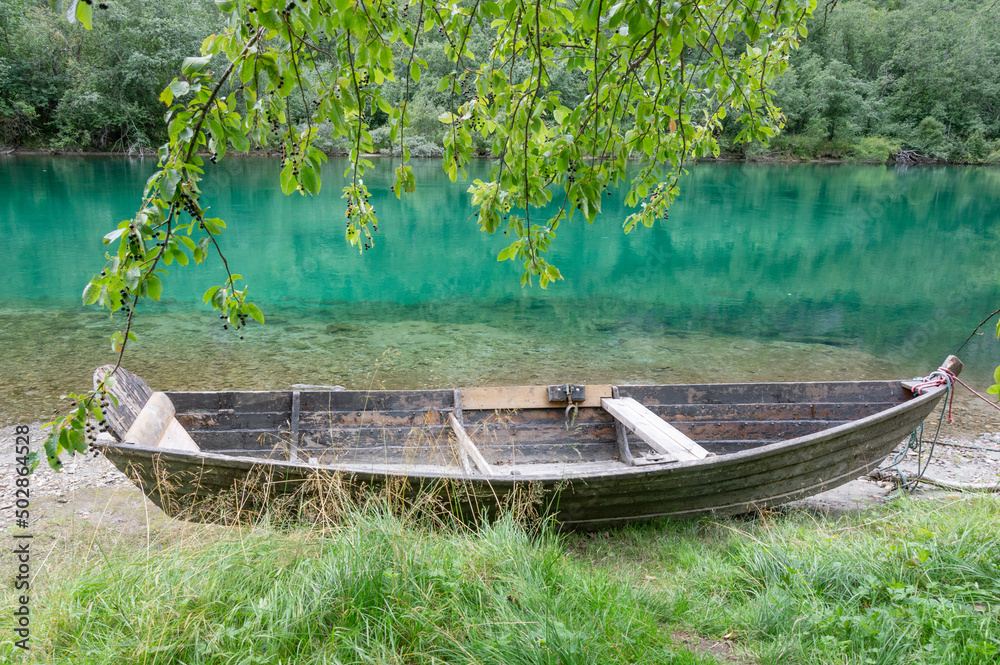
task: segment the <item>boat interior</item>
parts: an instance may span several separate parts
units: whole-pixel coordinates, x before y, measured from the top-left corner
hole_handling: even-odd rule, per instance
[[[308,387],[284,391],[248,392],[166,392],[176,419],[201,451],[327,465],[364,465],[383,468],[405,467],[407,472],[459,471],[488,475],[580,474],[615,467],[662,465],[737,452],[814,433],[884,411],[913,397],[901,381],[619,386],[565,384],[550,386],[384,391],[354,391]]]

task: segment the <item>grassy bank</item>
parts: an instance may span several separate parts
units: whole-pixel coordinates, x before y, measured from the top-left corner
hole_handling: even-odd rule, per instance
[[[28,659],[11,647],[11,597],[0,612],[0,660],[18,662],[145,663],[711,663],[715,655],[686,650],[676,639],[681,633],[731,641],[739,657],[766,663],[995,663],[1000,649],[1000,504],[993,497],[901,505],[851,518],[826,521],[801,512],[749,522],[731,521],[649,525],[605,534],[532,535],[510,520],[480,531],[412,523],[372,508],[349,517],[336,531],[281,530],[268,526],[229,531],[185,524],[160,543],[120,541],[94,534],[57,545],[38,576],[33,602],[33,648]]]

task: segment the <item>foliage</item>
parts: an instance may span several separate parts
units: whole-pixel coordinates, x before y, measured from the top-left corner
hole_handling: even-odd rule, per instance
[[[862,138],[854,144],[851,157],[852,161],[870,164],[885,164],[903,149],[898,142],[879,136],[867,136]]]
[[[838,138],[852,145],[847,150],[856,155],[867,150],[859,144],[866,137],[884,137],[933,160],[982,164],[990,151],[983,147],[1000,136],[1000,4],[986,0],[912,0],[904,3],[881,0],[849,0],[828,5],[811,24],[812,35],[792,57],[788,72],[775,83],[776,98],[788,118],[786,132],[799,136]],[[940,136],[929,142],[923,124],[928,117],[940,124]],[[823,141],[812,141],[815,152],[807,156],[819,156],[826,147]]]
[[[497,160],[488,181],[475,180],[469,189],[481,230],[509,234],[512,243],[497,256],[521,265],[521,284],[546,286],[562,274],[544,258],[560,226],[577,212],[592,223],[610,186],[627,182],[626,203],[638,209],[624,221],[625,233],[664,217],[677,194],[677,181],[685,159],[718,154],[717,136],[725,119],[738,128],[736,140],[766,140],[779,130],[783,119],[767,86],[785,70],[788,55],[805,35],[814,0],[747,0],[631,1],[610,5],[601,0],[486,0],[354,1],[217,0],[227,19],[223,30],[204,39],[199,57],[188,57],[159,97],[167,107],[168,142],[159,148],[159,170],[149,179],[139,212],[105,237],[109,250],[105,269],[86,286],[82,301],[125,314],[124,328],[111,339],[120,355],[134,336],[132,324],[139,299],[160,299],[167,265],[202,261],[210,249],[218,252],[228,275],[224,283],[209,289],[204,298],[234,330],[263,316],[218,249],[224,221],[208,217],[199,186],[207,153],[212,164],[232,150],[281,149],[283,193],[316,194],[321,188],[320,169],[327,155],[315,145],[319,127],[329,128],[331,143],[346,140],[350,165],[341,197],[346,200],[346,240],[362,252],[373,244],[379,221],[364,181],[376,123],[389,126],[389,139],[402,153],[392,189],[398,198],[417,187],[406,140],[411,125],[409,85],[418,83],[433,62],[446,63],[424,103],[438,108],[444,171],[455,181],[485,145]],[[61,416],[53,422],[47,452],[57,460],[67,426],[83,436],[78,419]],[[66,12],[86,24],[91,20],[92,5],[74,0]],[[80,403],[90,407],[104,391],[103,385]],[[639,169],[629,167],[632,159],[643,160]],[[542,210],[555,201],[555,214]]]
[[[153,4],[136,0],[120,0],[97,10],[101,15],[101,30],[89,31],[69,23],[63,13],[50,10],[48,4],[21,0],[0,0],[0,29],[5,40],[0,45],[0,142],[15,145],[43,144],[56,148],[91,148],[130,151],[149,148],[166,139],[162,108],[157,98],[163,87],[173,78],[182,59],[196,50],[207,31],[221,24],[213,3],[207,1],[167,0]]]

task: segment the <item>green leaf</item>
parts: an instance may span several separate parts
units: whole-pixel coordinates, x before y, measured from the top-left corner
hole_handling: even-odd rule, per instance
[[[236,7],[238,3],[234,0],[215,0],[215,4],[220,11],[226,13],[231,13]]]
[[[175,97],[180,97],[188,93],[190,86],[186,81],[175,80],[170,83],[168,87]]]
[[[84,1],[74,0],[67,13],[70,23],[74,23],[78,20],[87,30],[92,30],[92,14],[93,10],[92,5]]]
[[[154,300],[160,300],[162,292],[162,282],[156,275],[149,275],[147,278],[147,295]]]
[[[443,123],[448,124],[452,124],[456,117],[453,113],[449,112],[443,112],[438,116],[438,120]]]
[[[207,231],[213,234],[219,234],[225,226],[221,219],[215,218],[207,218],[202,220]]]
[[[100,287],[92,283],[88,283],[85,288],[82,295],[83,305],[90,305],[95,303],[99,298],[101,291]]]
[[[248,152],[250,145],[248,139],[241,133],[230,133],[226,133],[235,150],[241,152]]]
[[[109,233],[104,236],[104,244],[108,245],[109,244],[118,238],[127,231],[127,227],[123,227]]]
[[[213,286],[208,289],[203,296],[203,302],[208,303],[212,300],[215,295],[222,287],[220,286]]]
[[[181,65],[182,72],[186,75],[196,74],[202,72],[208,65],[212,56],[193,57],[185,58]]]
[[[302,182],[307,192],[314,195],[319,193],[321,184],[321,182],[316,173],[316,170],[311,167],[306,166],[302,169],[301,174]]]
[[[251,303],[246,303],[245,308],[252,318],[261,324],[264,324],[264,317],[261,311],[255,304]]]
[[[61,430],[58,437],[58,443],[57,454],[63,450],[70,450],[71,446],[69,436],[70,429],[65,425]]]
[[[418,82],[420,78],[420,68],[417,62],[413,61],[410,65],[409,75],[413,82]]]
[[[44,445],[45,452],[50,462],[58,456],[58,446],[59,428],[57,424],[53,423],[51,431]],[[57,465],[53,464],[53,468],[57,468]]]
[[[289,162],[280,173],[279,179],[280,185],[284,194],[287,195],[295,191],[298,185],[294,173],[294,163]]]

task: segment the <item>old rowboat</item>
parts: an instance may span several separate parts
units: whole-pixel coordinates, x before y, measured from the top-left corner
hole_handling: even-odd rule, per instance
[[[858,381],[681,385],[611,385],[358,391],[305,385],[284,391],[153,392],[140,377],[118,368],[112,390],[120,403],[108,409],[107,419],[117,441],[98,441],[101,451],[167,513],[179,514],[199,501],[227,492],[250,494],[266,482],[268,499],[323,486],[313,482],[318,476],[337,479],[340,487],[377,488],[395,484],[407,496],[429,491],[442,493],[459,513],[490,514],[508,496],[528,488],[542,510],[567,528],[594,528],[661,517],[738,514],[803,498],[837,487],[874,469],[926,418],[945,394],[946,386],[934,386],[915,396],[906,381]],[[958,374],[962,362],[950,356],[943,367]],[[106,365],[95,372],[95,385],[114,367]]]

